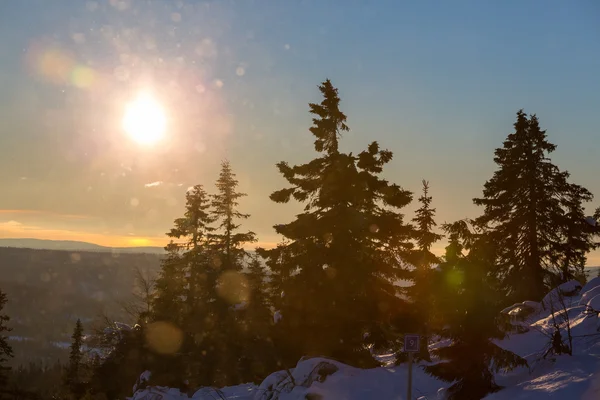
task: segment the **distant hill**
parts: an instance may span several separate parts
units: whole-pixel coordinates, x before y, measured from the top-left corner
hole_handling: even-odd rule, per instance
[[[106,247],[91,243],[79,241],[68,241],[46,240],[27,238],[10,238],[6,239],[2,238],[0,241],[0,247],[24,248],[35,249],[78,251],[107,252],[118,253],[134,253],[161,254],[165,253],[164,248],[160,247]]]
[[[122,304],[129,304],[134,298],[136,270],[141,271],[145,277],[156,277],[160,267],[161,255],[146,253],[121,253],[102,251],[95,247],[93,251],[71,250],[57,250],[5,247],[0,247],[0,289],[7,294],[8,301],[4,310],[10,317],[9,326],[13,329],[10,333],[11,337],[28,339],[13,344],[17,355],[13,361],[25,363],[34,359],[39,360],[46,357],[54,357],[56,350],[48,343],[55,342],[69,342],[75,321],[80,318],[87,333],[94,329],[95,321],[102,320],[104,315],[128,323],[133,322],[123,308]]]
[[[589,279],[597,277],[600,270],[600,266],[589,266],[591,267],[586,267],[585,270],[588,280]]]

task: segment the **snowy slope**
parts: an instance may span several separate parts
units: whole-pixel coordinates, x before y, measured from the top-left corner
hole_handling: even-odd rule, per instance
[[[487,396],[485,400],[550,399],[580,399],[585,400],[600,399],[600,339],[598,310],[591,311],[579,303],[586,292],[595,288],[587,284],[583,290],[573,282],[555,289],[546,296],[544,303],[552,305],[559,309],[556,295],[558,291],[571,294],[565,300],[573,338],[573,356],[564,355],[543,357],[550,342],[548,335],[552,333],[553,319],[549,310],[544,310],[540,303],[525,302],[503,310],[506,315],[529,331],[514,335],[498,343],[503,347],[515,352],[528,360],[530,368],[520,368],[510,373],[496,375],[497,382],[505,388],[499,392]],[[316,399],[325,400],[406,399],[407,365],[391,366],[364,370],[355,368],[324,358],[313,358],[300,361],[293,370],[277,372],[271,375],[259,386],[249,384],[215,390],[204,387],[193,395],[194,400],[223,399],[250,400],[293,400]],[[426,375],[417,364],[413,372],[413,399],[443,399],[444,388],[450,385]],[[135,393],[133,400],[181,400],[187,397],[175,389],[161,388],[146,388]],[[389,361],[389,355],[380,357]],[[567,338],[565,329],[562,337]]]

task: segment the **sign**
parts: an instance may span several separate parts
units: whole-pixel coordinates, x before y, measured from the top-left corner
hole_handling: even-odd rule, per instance
[[[413,353],[419,352],[419,348],[420,336],[415,334],[405,334],[404,339],[404,352],[408,352],[408,370],[407,393],[407,399],[412,399],[412,375]]]
[[[411,334],[407,334],[404,338],[404,352],[412,353],[417,352],[419,352],[419,339],[420,339],[419,335]]]

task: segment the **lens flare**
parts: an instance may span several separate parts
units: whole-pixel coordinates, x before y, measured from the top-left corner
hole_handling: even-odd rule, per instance
[[[71,80],[72,84],[79,88],[83,88],[83,89],[91,87],[94,83],[96,79],[95,72],[90,68],[82,66],[77,66],[72,70],[71,74]]]
[[[217,292],[222,299],[233,305],[248,301],[249,295],[247,279],[241,273],[234,271],[227,271],[220,275],[218,287],[217,288]]]
[[[100,87],[98,84],[101,77],[99,73],[90,67],[78,62],[72,54],[58,47],[41,43],[33,43],[28,50],[26,60],[28,67],[40,78],[47,82],[58,85],[68,85],[76,87],[80,89],[91,89]]]
[[[152,350],[160,354],[175,354],[180,348],[183,341],[183,334],[179,328],[168,322],[162,321],[158,321],[148,325],[146,331],[146,343]]]

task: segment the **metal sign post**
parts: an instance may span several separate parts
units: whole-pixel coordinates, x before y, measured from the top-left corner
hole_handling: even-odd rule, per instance
[[[408,353],[408,374],[407,391],[407,395],[406,400],[412,400],[412,371],[413,353],[419,352],[419,335],[410,334],[406,334],[404,338],[404,351]]]

